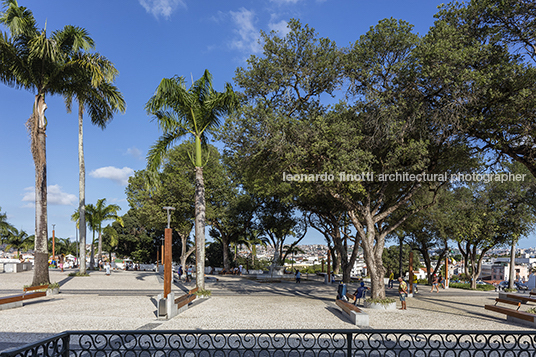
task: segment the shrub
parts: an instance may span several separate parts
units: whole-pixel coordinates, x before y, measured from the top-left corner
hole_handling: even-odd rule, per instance
[[[451,288],[455,288],[471,290],[477,290],[488,291],[495,290],[495,286],[488,284],[477,284],[476,289],[471,289],[471,285],[468,283],[450,283],[449,286]]]
[[[389,298],[377,299],[369,298],[365,300],[365,301],[369,303],[379,304],[386,305],[397,302],[395,301],[397,300],[393,298]]]
[[[209,290],[204,290],[200,289],[194,293],[196,294],[194,295],[198,296],[207,297],[211,296],[211,291]]]
[[[78,277],[89,277],[90,275],[88,273],[82,274],[79,272],[72,272],[71,274],[70,272],[68,276],[75,277],[75,276]]]
[[[527,309],[526,313],[527,311],[527,313],[536,314],[536,307],[532,307],[532,308]]]

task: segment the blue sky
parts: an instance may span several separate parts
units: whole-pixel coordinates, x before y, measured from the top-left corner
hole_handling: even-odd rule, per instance
[[[66,25],[85,27],[96,42],[96,51],[109,58],[120,72],[116,84],[123,93],[127,103],[127,113],[115,117],[105,130],[92,126],[86,116],[84,130],[86,169],[86,203],[94,203],[101,198],[121,206],[124,214],[128,209],[124,191],[128,176],[146,166],[145,157],[148,150],[160,134],[155,124],[145,112],[144,107],[162,78],[177,75],[198,79],[206,68],[213,74],[215,89],[221,91],[225,82],[231,82],[237,67],[245,65],[245,60],[252,54],[261,55],[261,47],[258,43],[259,31],[275,30],[285,34],[287,20],[296,18],[314,28],[321,37],[328,37],[340,46],[347,46],[383,18],[392,17],[405,20],[413,24],[417,33],[424,34],[433,23],[433,17],[442,1],[430,0],[255,0],[248,1],[194,0],[135,0],[125,1],[19,0],[19,5],[25,6],[32,11],[40,27],[46,26],[49,33]],[[7,213],[9,222],[31,234],[34,230],[34,170],[25,123],[31,112],[34,94],[0,84],[0,208]],[[55,223],[56,236],[75,238],[75,225],[69,218],[78,205],[77,114],[67,114],[62,97],[47,97],[47,108],[48,216],[50,237]],[[320,235],[311,234],[303,243],[324,243]],[[521,246],[535,246],[536,239],[522,239]]]

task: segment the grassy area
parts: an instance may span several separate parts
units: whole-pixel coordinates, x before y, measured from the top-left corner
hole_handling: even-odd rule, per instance
[[[463,289],[472,290],[470,284],[468,283],[450,283],[449,286],[451,288],[456,288]],[[477,284],[476,286],[476,290],[487,291],[495,290],[495,286],[488,284]]]

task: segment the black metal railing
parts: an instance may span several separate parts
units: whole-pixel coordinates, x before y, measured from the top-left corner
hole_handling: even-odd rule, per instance
[[[419,331],[389,330],[223,330],[205,331],[201,330],[189,331],[68,331],[39,342],[0,353],[0,357],[54,356],[73,357],[135,356],[220,357],[280,357],[308,356],[321,357],[401,356],[432,357],[499,356],[522,357],[536,356],[536,333],[529,331],[447,331],[423,330]]]

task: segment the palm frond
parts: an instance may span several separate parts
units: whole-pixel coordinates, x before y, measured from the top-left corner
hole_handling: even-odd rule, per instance
[[[175,132],[166,133],[161,136],[153,146],[149,149],[147,156],[147,171],[157,171],[166,156],[167,151],[173,144],[177,140],[185,136],[188,133],[179,127]]]

